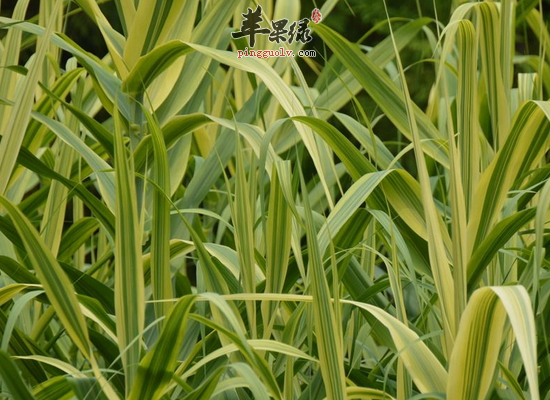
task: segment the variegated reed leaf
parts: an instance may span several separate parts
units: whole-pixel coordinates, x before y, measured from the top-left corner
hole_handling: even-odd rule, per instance
[[[11,396],[15,400],[33,400],[36,398],[31,393],[21,378],[18,368],[6,352],[0,350],[0,375]]]
[[[235,180],[235,201],[229,199],[229,203],[232,209],[232,218],[234,223],[235,231],[234,235],[237,254],[239,259],[240,269],[240,278],[244,291],[250,293],[254,293],[256,284],[255,273],[255,263],[254,256],[255,248],[253,231],[253,227],[255,220],[254,206],[251,202],[251,197],[255,190],[249,182],[253,182],[252,177],[248,180],[246,175],[240,139],[237,139],[237,164]],[[256,318],[256,308],[254,303],[247,302],[246,306],[250,333],[253,339],[257,339]]]
[[[394,46],[408,122],[412,137],[423,203],[427,228],[429,257],[436,289],[441,304],[442,322],[445,334],[445,345],[447,353],[452,348],[458,323],[457,309],[455,307],[455,288],[450,265],[446,253],[443,238],[444,229],[439,223],[439,218],[432,194],[430,180],[420,136],[419,127],[407,84],[402,62],[395,43],[390,23],[390,34],[394,42]],[[461,194],[461,189],[455,191]],[[385,2],[384,4],[387,12],[387,7]]]
[[[123,53],[126,42],[126,39],[112,27],[110,23],[103,13],[99,6],[95,1],[89,0],[77,0],[78,5],[84,10],[89,17],[93,19],[96,25],[99,29],[103,37],[119,74],[124,80],[128,73],[128,68],[123,59]]]
[[[387,206],[386,199],[395,208],[406,223],[422,237],[426,237],[426,226],[418,182],[407,172],[403,170],[396,170],[396,172],[388,175],[388,184],[383,186],[384,192],[376,188],[372,198],[372,207],[383,209]],[[353,179],[357,180],[367,173],[373,173],[377,170],[369,161],[343,134],[327,122],[311,117],[295,117],[295,119],[309,126],[322,137],[342,161]]]
[[[398,129],[412,139],[412,135],[407,116],[406,105],[396,84],[369,58],[360,52],[358,48],[334,31],[321,23],[315,27],[315,31],[335,53],[339,59],[354,76]],[[426,115],[415,105],[411,105],[418,124],[419,134],[422,139],[432,139],[423,142],[422,147],[427,154],[431,156],[443,165],[448,167],[448,155],[445,147],[433,139],[441,139],[440,134]]]
[[[16,65],[19,60],[22,36],[22,32],[16,29],[9,29],[3,44],[2,59],[1,65],[5,68],[0,68],[0,96],[5,99],[12,99],[15,87],[17,81],[16,76],[16,72],[6,67]],[[13,20],[24,20],[28,5],[30,0],[17,1],[12,14]],[[7,104],[0,104],[0,128],[3,133],[9,119],[8,115],[12,112],[11,107]]]
[[[128,397],[131,400],[139,399],[156,400],[162,398],[164,390],[170,382],[176,366],[180,348],[183,342],[189,313],[195,302],[195,297],[191,295],[183,297],[177,302],[164,325],[164,327],[154,347],[150,349],[140,363],[139,366],[137,377]]]
[[[102,388],[111,400],[119,399],[111,386],[102,375],[93,353],[85,320],[71,282],[34,227],[21,211],[5,198],[0,196],[0,202],[10,216],[24,245],[31,263],[45,292],[55,312],[71,339],[84,356],[90,363],[95,376],[101,383]]]
[[[128,394],[136,378],[138,366],[141,358],[141,343],[140,339],[144,322],[144,287],[141,242],[141,230],[138,218],[138,212],[136,198],[135,178],[132,159],[128,157],[124,140],[121,116],[115,111],[115,167],[116,201],[115,272],[115,306],[117,326],[117,337],[125,372],[126,390]]]
[[[192,51],[190,47],[178,40],[174,40],[156,48],[149,53],[140,58],[123,83],[123,90],[134,96],[147,88],[160,74],[171,66],[176,60]]]
[[[86,358],[91,358],[91,347],[85,321],[75,294],[73,286],[55,258],[46,246],[36,230],[21,211],[4,197],[0,197],[0,202],[9,214],[27,250],[30,261],[47,296],[72,340]]]
[[[501,43],[501,33],[499,30],[500,20],[496,4],[488,2],[483,2],[477,7],[478,23],[481,34],[480,43],[483,76],[487,87],[487,96],[490,108],[493,136],[494,147],[497,151],[502,146],[506,139],[509,131],[510,119],[509,91],[505,89],[503,73],[507,73],[506,82],[510,82],[509,70],[509,66],[503,70],[501,63],[501,45],[507,46],[507,43]],[[510,50],[506,47],[505,51],[508,55]],[[509,32],[501,32],[510,35]]]
[[[204,46],[189,43],[187,44],[197,51],[227,65],[252,73],[257,74],[263,81],[288,115],[292,117],[306,115],[305,110],[294,94],[284,83],[277,73],[262,60],[255,59],[239,60],[231,53],[209,48]],[[325,144],[317,140],[310,129],[298,123],[296,128],[312,158],[324,188],[327,199],[332,207],[333,204],[332,195],[328,187],[327,181],[327,177],[333,174],[332,169],[327,170],[326,159],[324,162],[321,156],[328,157],[328,149]]]
[[[68,189],[60,182],[54,181],[51,186],[45,208],[44,216],[42,222],[41,233],[47,246],[51,249],[52,253],[57,256],[60,244],[68,192]],[[59,174],[66,177],[70,177],[71,169],[75,153],[73,149],[62,141],[58,141],[58,156],[56,162],[56,169]],[[79,135],[80,129],[78,120],[73,116],[69,116],[67,123],[68,127],[75,135]],[[73,100],[77,106],[81,106],[83,93],[83,81],[78,87]]]
[[[185,65],[180,74],[176,78],[169,93],[157,109],[159,120],[164,123],[173,116],[186,105],[195,93],[201,81],[206,73],[211,60],[206,54],[193,54],[186,59]],[[218,42],[223,41],[222,36],[234,10],[242,3],[238,0],[228,0],[223,2],[212,2],[210,6],[203,10],[205,13],[201,20],[193,30],[190,39],[184,35],[174,37],[173,39],[180,40],[188,40],[193,43],[199,43],[212,49],[216,48]],[[195,17],[191,13],[188,18]],[[174,80],[170,79],[170,82],[174,82]]]
[[[170,192],[170,173],[168,164],[166,148],[162,132],[155,119],[147,110],[143,109],[152,139],[154,156],[153,171],[153,181],[156,185],[154,189],[153,206],[153,225],[151,231],[151,281],[153,288],[153,300],[165,300],[172,297],[172,287],[170,265],[170,203],[167,198]],[[161,302],[155,303],[155,313],[158,318],[167,316],[172,304],[168,302]]]
[[[461,321],[454,349],[450,359],[447,395],[449,399],[484,399],[493,383],[493,377],[496,364],[503,341],[503,327],[508,315],[525,367],[530,389],[531,399],[539,400],[537,365],[536,334],[535,325],[528,294],[524,287],[516,286],[510,287],[486,287],[477,290],[471,298]]]
[[[333,307],[340,307],[339,303],[334,305],[330,301],[330,290],[325,276],[322,259],[322,254],[317,241],[317,236],[309,203],[307,191],[302,177],[302,189],[305,193],[303,197],[306,231],[308,242],[309,261],[308,266],[309,276],[313,298],[314,329],[316,336],[320,362],[320,368],[328,398],[334,400],[346,398],[345,389],[346,389],[342,347],[342,339],[339,334],[340,331]]]
[[[459,52],[458,63],[457,116],[457,131],[459,135],[458,142],[462,180],[466,211],[468,216],[473,203],[473,193],[479,179],[479,151],[477,104],[477,82],[476,75],[477,53],[477,40],[473,25],[468,21],[460,21],[458,25],[458,42]]]
[[[422,393],[444,393],[446,384],[448,379],[447,373],[441,364],[434,355],[422,341],[416,333],[386,312],[375,306],[358,302],[346,300],[340,300],[345,304],[351,304],[357,307],[365,310],[372,314],[376,319],[386,326],[396,347],[398,356],[402,359],[408,371],[414,382]]]
[[[11,175],[16,163],[16,159],[29,121],[36,87],[40,78],[44,60],[49,43],[56,21],[55,13],[61,6],[63,0],[57,0],[55,5],[54,14],[49,22],[44,35],[38,46],[33,62],[25,79],[24,87],[17,94],[14,107],[11,111],[8,122],[0,143],[0,195],[5,195]]]
[[[451,208],[452,222],[451,228],[452,238],[452,261],[453,267],[455,318],[459,322],[467,301],[467,272],[468,250],[466,231],[468,216],[468,202],[472,194],[470,189],[477,181],[473,181],[479,174],[479,161],[476,156],[477,145],[479,141],[476,128],[478,123],[474,113],[473,122],[466,122],[472,119],[471,111],[476,108],[467,104],[475,104],[476,81],[471,82],[470,74],[476,75],[477,48],[475,46],[475,32],[472,24],[468,21],[460,21],[456,24],[451,25],[446,30],[446,40],[440,57],[447,60],[456,34],[459,49],[458,60],[459,65],[458,69],[457,108],[457,128],[467,130],[457,132],[459,139],[458,146],[455,140],[455,129],[451,110],[448,75],[445,69],[445,63],[440,63],[436,83],[442,93],[443,99],[441,107],[446,114],[446,128],[449,146],[450,164],[449,175],[450,181],[449,200]],[[464,179],[467,179],[468,190],[464,188]]]
[[[124,49],[124,60],[130,69],[135,65],[139,57],[147,53],[161,44],[168,35],[176,22],[185,5],[185,1],[164,0],[160,1],[150,0],[139,1],[132,25],[128,26],[128,31],[126,45]]]
[[[330,114],[330,110],[339,110],[357,94],[362,89],[362,85],[354,76],[354,74],[347,69],[336,75],[328,65],[327,67],[323,68],[320,78],[315,82],[315,88],[322,90],[318,97],[315,100],[315,105],[319,111],[319,116],[324,119]],[[429,18],[418,18],[407,23],[395,31],[395,40],[400,51],[404,49],[422,30],[425,26],[431,22]],[[384,68],[394,57],[395,53],[390,38],[386,38],[373,47],[366,55],[376,65],[380,68]],[[327,86],[325,76],[333,75],[335,75]]]
[[[266,253],[266,280],[265,293],[281,293],[283,290],[284,280],[287,275],[288,266],[291,244],[291,210],[285,198],[278,175],[277,168],[273,168],[272,179],[270,187],[269,205],[267,218]],[[264,337],[269,335],[272,318],[272,315],[275,309],[275,304],[269,303],[264,303],[262,307],[264,322]]]
[[[507,194],[516,179],[528,170],[542,155],[547,134],[550,128],[550,106],[543,102],[528,102],[523,105],[514,116],[510,132],[505,142],[498,153],[483,174],[477,187],[475,196],[478,200],[478,204],[472,211],[470,220],[468,224],[468,237],[472,238],[468,243],[470,254],[478,247],[496,221],[504,203]]]

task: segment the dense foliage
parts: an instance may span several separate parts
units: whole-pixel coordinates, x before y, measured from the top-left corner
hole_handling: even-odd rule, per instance
[[[338,0],[318,4],[324,21],[309,24],[317,57],[237,58],[248,45],[247,37],[234,40],[231,34],[241,28],[242,14],[261,5],[264,27],[272,20],[311,18],[311,9],[294,0],[112,0],[108,16],[103,3],[95,0],[40,0],[36,15],[28,16],[36,1],[18,0],[11,16],[0,17],[0,262],[0,398],[29,399],[441,399],[550,399],[550,356],[548,344],[550,293],[547,220],[549,215],[550,39],[538,0],[453,1],[449,19],[427,11],[425,1],[416,1],[416,15],[395,15],[382,0],[371,8],[385,17],[354,39],[330,20]],[[92,23],[107,53],[92,52],[72,36],[80,20]],[[255,49],[305,49],[301,41],[280,44],[258,34]],[[350,1],[360,11],[366,2]]]

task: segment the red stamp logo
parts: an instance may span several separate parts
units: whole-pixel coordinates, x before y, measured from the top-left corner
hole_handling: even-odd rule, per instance
[[[316,8],[312,11],[312,16],[311,18],[313,22],[318,23],[322,20],[322,16],[320,10]]]

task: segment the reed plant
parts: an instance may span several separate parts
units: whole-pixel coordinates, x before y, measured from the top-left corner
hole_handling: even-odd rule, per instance
[[[242,14],[261,5],[264,27],[270,20],[311,18],[310,11],[294,0],[112,0],[117,12],[115,21],[96,0],[40,0],[38,15],[28,17],[29,0],[18,0],[11,17],[0,17],[0,330],[0,398],[20,400],[163,399],[550,399],[550,354],[548,345],[550,277],[548,220],[550,203],[549,133],[550,126],[550,37],[539,0],[455,1],[448,23],[436,18],[389,14],[355,43],[328,24],[337,0],[318,5],[324,21],[309,24],[318,57],[238,58],[249,42],[230,36],[241,27]],[[72,24],[91,20],[107,47],[107,54],[93,54],[71,38]],[[420,69],[430,86],[428,103],[415,100],[414,78]],[[278,44],[258,34],[256,49],[305,49],[302,42]],[[416,55],[420,42],[429,51]]]

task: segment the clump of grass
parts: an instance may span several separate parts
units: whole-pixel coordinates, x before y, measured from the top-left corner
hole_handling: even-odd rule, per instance
[[[240,26],[243,2],[116,0],[118,32],[94,0],[78,0],[70,10],[92,20],[101,33],[109,54],[91,54],[70,39],[66,0],[44,0],[37,18],[24,22],[28,1],[18,2],[11,18],[0,17],[5,34],[0,47],[0,394],[12,399],[270,399],[549,398],[549,365],[547,337],[548,290],[547,221],[550,198],[547,163],[550,104],[545,100],[550,90],[548,36],[537,1],[455,3],[448,25],[429,18],[396,19],[391,16],[376,28],[390,32],[384,40],[361,47],[322,23],[311,27],[323,44],[316,60],[236,58],[241,42],[230,40],[229,30]],[[420,108],[408,88],[407,74],[417,66],[401,62],[412,41],[420,35],[429,43],[434,74],[427,108]],[[298,20],[309,12],[294,1],[278,0],[273,8],[262,2],[265,21],[283,18]],[[515,54],[516,31],[528,31],[540,47],[532,54]],[[18,58],[31,37],[36,41],[36,53],[22,66]],[[256,47],[268,50],[281,47],[259,35]],[[377,108],[365,111],[358,93],[366,94]],[[326,19],[334,4],[328,1],[320,9]],[[311,70],[317,79],[309,87],[305,76]],[[298,52],[300,41],[284,47]]]

